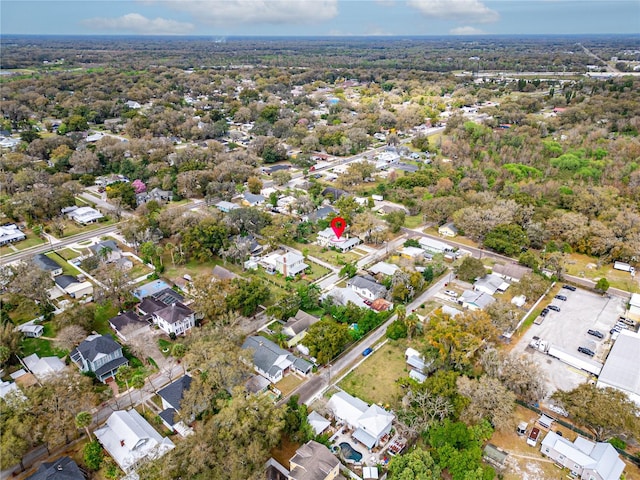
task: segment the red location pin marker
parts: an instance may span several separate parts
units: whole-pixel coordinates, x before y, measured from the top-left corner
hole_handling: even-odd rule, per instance
[[[346,227],[346,221],[341,217],[336,217],[332,220],[330,225],[334,232],[337,238],[340,239],[340,238]]]

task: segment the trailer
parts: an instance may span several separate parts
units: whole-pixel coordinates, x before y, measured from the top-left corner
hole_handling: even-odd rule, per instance
[[[633,274],[634,272],[635,274],[635,268],[629,264],[628,263],[616,261],[615,263],[614,261],[614,269],[629,272]]]
[[[550,356],[555,358],[573,367],[583,370],[596,376],[599,376],[603,366],[603,364],[593,360],[585,358],[581,358],[578,356],[565,351],[560,348],[553,345],[550,345],[546,353]]]

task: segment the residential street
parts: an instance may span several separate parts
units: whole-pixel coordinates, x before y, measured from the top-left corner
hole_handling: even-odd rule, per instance
[[[333,363],[329,366],[323,368],[306,382],[295,390],[292,394],[299,394],[299,402],[309,405],[327,389],[331,385],[337,382],[351,370],[346,370],[362,358],[362,352],[367,348],[371,348],[384,337],[388,326],[396,319],[396,315],[392,315],[386,322],[371,333]],[[428,300],[444,287],[444,284],[448,282],[449,275],[445,274],[439,281],[435,283],[407,306],[407,313],[415,309]]]

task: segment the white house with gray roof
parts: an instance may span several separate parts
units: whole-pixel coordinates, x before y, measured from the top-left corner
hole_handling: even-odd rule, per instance
[[[625,466],[612,444],[600,442],[596,443],[579,436],[572,442],[550,430],[543,440],[541,446],[541,452],[546,456],[552,459],[557,463],[569,469],[573,478],[577,477],[583,480],[619,480]]]
[[[177,300],[176,302],[152,313],[153,322],[162,330],[168,334],[182,335],[195,326],[195,312]]]
[[[253,364],[256,371],[273,383],[278,383],[288,372],[293,371],[306,375],[312,370],[312,364],[303,359],[297,357],[282,348],[267,338],[260,336],[249,336],[242,345],[243,350],[253,350]]]
[[[4,245],[10,243],[21,241],[26,239],[26,235],[14,224],[8,224],[6,225],[0,226],[0,245]]]
[[[385,286],[376,282],[372,277],[364,276],[355,276],[347,281],[347,286],[364,298],[372,301],[386,296],[387,290]]]
[[[492,273],[484,276],[484,277],[477,279],[473,285],[474,290],[478,291],[483,292],[489,295],[493,295],[498,292],[502,292],[506,291],[510,284],[504,280],[501,276]]]
[[[495,302],[495,298],[489,294],[479,291],[465,290],[462,295],[458,299],[458,304],[462,305],[464,309],[465,308],[474,311],[478,310],[482,310],[486,308],[494,302]]]
[[[612,347],[606,361],[598,378],[597,386],[603,388],[608,387],[622,391],[633,401],[640,407],[640,333],[634,332],[627,330],[622,330]]]

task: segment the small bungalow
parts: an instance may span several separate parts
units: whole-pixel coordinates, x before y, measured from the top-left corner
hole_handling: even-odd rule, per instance
[[[433,254],[441,254],[453,252],[455,248],[448,244],[437,240],[426,237],[421,237],[418,241],[421,247],[427,252]]]
[[[54,280],[56,287],[62,294],[66,294],[75,299],[93,295],[93,283],[86,281],[79,281],[78,278],[72,275],[59,275],[54,278]]]
[[[307,221],[315,224],[318,220],[324,220],[331,216],[335,216],[338,212],[333,208],[331,206],[325,205],[310,213],[301,217],[302,221]]]
[[[349,195],[349,193],[343,190],[337,188],[331,187],[326,187],[321,193],[323,197],[331,198],[332,201],[335,201],[341,198],[341,197]]]
[[[82,225],[87,225],[98,221],[104,218],[104,217],[100,212],[95,209],[91,207],[80,207],[74,209],[66,214],[69,218]]]
[[[8,224],[0,226],[0,246],[24,240],[26,239],[26,235],[19,229],[17,225],[13,224]]]
[[[334,287],[329,291],[321,296],[321,300],[324,300],[326,298],[331,298],[334,303],[338,305],[345,306],[349,304],[347,303],[352,303],[356,306],[362,308],[367,308],[368,306],[360,295],[357,294],[353,289],[349,288]]]
[[[246,391],[254,395],[258,395],[265,392],[269,389],[270,381],[262,375],[256,374],[250,377],[245,384]]]
[[[513,263],[508,264],[495,264],[492,268],[492,272],[505,280],[515,282],[519,282],[524,275],[531,273],[531,269],[524,266]]]
[[[25,337],[32,338],[38,338],[42,336],[44,332],[44,327],[41,325],[33,323],[24,324],[19,326],[18,329]]]
[[[351,250],[356,246],[362,243],[360,239],[356,237],[347,238],[346,236],[341,236],[339,239],[331,227],[318,232],[316,243],[323,247],[339,249],[343,253]]]
[[[417,247],[413,247],[409,246],[403,248],[398,251],[402,257],[411,260],[415,261],[424,258],[424,253],[425,253],[423,249]]]
[[[441,236],[450,237],[454,237],[458,235],[458,230],[455,226],[453,222],[448,222],[438,228],[438,232]]]
[[[287,343],[287,347],[291,348],[301,341],[306,335],[308,328],[319,321],[320,319],[309,314],[301,310],[298,310],[294,317],[289,318],[287,322],[283,325],[282,333],[288,337]]]
[[[216,265],[212,271],[212,275],[215,280],[220,281],[228,280],[232,280],[236,278],[239,278],[238,275],[223,267]]]
[[[63,274],[63,268],[54,260],[48,256],[44,254],[37,254],[33,256],[33,261],[36,266],[42,270],[49,272],[52,277]]]
[[[331,424],[331,422],[319,414],[315,410],[308,415],[307,419],[309,423],[313,429],[316,435],[321,435]]]
[[[381,274],[387,276],[394,276],[392,275],[401,268],[396,265],[385,262],[378,262],[369,268],[369,272],[373,275]]]
[[[227,201],[221,201],[217,203],[214,206],[224,213],[227,213],[233,210],[240,208],[240,206],[234,203]]]
[[[457,298],[458,303],[467,309],[474,311],[478,310],[482,310],[486,308],[494,302],[495,302],[495,298],[489,294],[482,292],[469,290],[465,290],[461,296]]]
[[[489,295],[493,295],[497,292],[503,293],[507,290],[510,285],[509,283],[505,282],[503,278],[495,274],[492,273],[476,280],[473,285],[474,290],[485,293]]]
[[[243,195],[242,203],[247,206],[252,207],[260,206],[265,203],[266,199],[264,196],[257,194],[253,194],[246,191]]]

